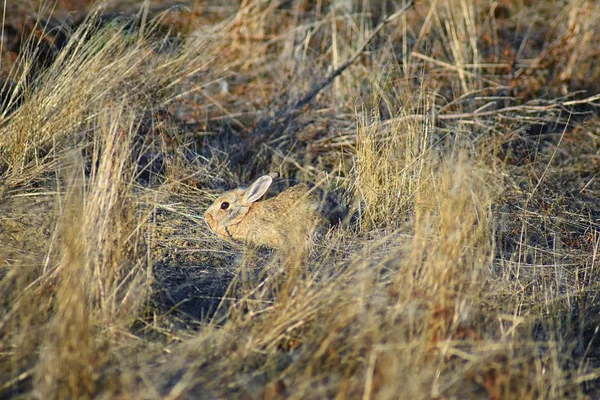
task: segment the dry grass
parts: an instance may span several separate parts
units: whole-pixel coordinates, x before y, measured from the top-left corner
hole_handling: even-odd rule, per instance
[[[6,5],[1,61],[3,87],[0,102],[0,398],[364,398],[486,398],[490,399],[595,398],[600,395],[598,267],[600,186],[596,178],[600,153],[599,75],[600,6],[592,1],[551,2],[462,0],[421,2],[382,28],[352,65],[299,111],[292,107],[316,84],[351,57],[384,18],[398,10],[391,2],[201,2],[135,1],[82,10],[87,1]],[[244,248],[221,241],[202,224],[201,214],[219,193],[273,170],[287,177],[342,191],[353,208],[353,217],[313,245],[310,256]],[[80,7],[76,18],[67,18],[69,7]]]

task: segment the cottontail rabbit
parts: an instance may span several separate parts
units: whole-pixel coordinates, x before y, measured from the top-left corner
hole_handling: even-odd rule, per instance
[[[325,196],[321,191],[311,189],[307,184],[300,184],[289,188],[272,198],[265,200],[260,200],[273,183],[273,175],[265,175],[260,177],[247,188],[238,188],[222,194],[206,211],[204,218],[209,227],[221,238],[230,241],[248,243],[278,249],[304,242],[306,238],[327,225],[339,222],[345,216],[345,208],[341,206],[329,196]]]

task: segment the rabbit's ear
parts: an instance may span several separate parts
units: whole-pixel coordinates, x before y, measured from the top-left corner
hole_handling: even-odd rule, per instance
[[[268,175],[265,175],[258,178],[247,190],[244,196],[244,200],[248,203],[252,203],[256,201],[262,197],[266,192],[271,185],[273,181],[272,177]]]

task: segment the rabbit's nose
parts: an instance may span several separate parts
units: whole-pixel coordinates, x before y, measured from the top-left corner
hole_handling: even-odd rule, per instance
[[[212,230],[216,232],[217,223],[213,216],[209,213],[207,212],[205,215],[204,219],[207,224],[210,228]]]

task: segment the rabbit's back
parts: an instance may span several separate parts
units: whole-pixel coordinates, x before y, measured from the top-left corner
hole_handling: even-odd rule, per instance
[[[272,248],[282,248],[303,240],[306,235],[311,233],[314,228],[322,223],[315,199],[310,193],[306,185],[302,184],[290,188],[271,198],[253,204],[244,220],[245,224],[240,224],[236,233],[239,240],[259,245],[265,245]]]
[[[251,209],[248,215],[257,225],[249,227],[258,232],[270,245],[269,247],[281,248],[299,241],[304,241],[307,236],[311,236],[316,231],[320,231],[340,222],[346,215],[345,207],[339,203],[335,197],[319,189],[312,188],[305,184],[299,184],[285,190],[275,197],[256,203]]]

